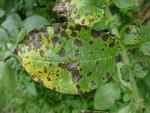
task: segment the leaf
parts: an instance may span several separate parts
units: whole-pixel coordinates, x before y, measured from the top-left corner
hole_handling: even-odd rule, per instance
[[[0,18],[1,18],[5,15],[5,11],[1,9],[0,10]]]
[[[10,102],[9,100],[11,97],[15,92],[16,88],[16,80],[14,75],[13,72],[6,63],[2,62],[0,62],[0,113],[3,108],[4,107],[5,107],[7,103],[8,105],[8,101]]]
[[[150,75],[148,74],[144,79],[145,84],[146,84],[150,91],[150,81],[149,83],[150,79]]]
[[[101,30],[109,28],[108,27],[108,26],[105,19],[101,19],[103,20],[98,21],[93,24],[92,28],[96,30]]]
[[[150,113],[150,108],[149,103],[146,107],[146,109],[144,113]]]
[[[124,44],[127,45],[135,45],[139,43],[139,40],[137,35],[133,34],[124,34]]]
[[[5,0],[0,0],[0,8],[4,7]]]
[[[21,29],[18,35],[17,36],[17,43],[21,42],[21,40],[22,42],[24,38],[25,40],[26,33],[25,29]]]
[[[149,33],[150,26],[150,22],[146,22],[148,23],[143,25],[139,28],[139,32],[143,42],[149,41],[150,39],[150,31]]]
[[[6,31],[2,28],[0,28],[0,44],[3,44],[7,42],[5,41],[9,41],[9,37]]]
[[[32,10],[33,6],[36,5],[36,0],[29,0],[31,1],[25,0],[24,3],[25,1],[25,6],[24,7],[28,10]]]
[[[142,44],[141,43],[140,49],[141,53],[142,51],[144,55],[150,56],[150,41],[148,41],[146,42]]]
[[[0,62],[0,83],[1,83],[0,87],[0,91],[4,89],[7,90],[13,91],[15,87],[16,83],[15,82],[15,76],[14,76],[12,71],[6,63],[2,62]]]
[[[113,3],[119,8],[123,11],[125,12],[131,9],[136,9],[137,5],[138,7],[140,2],[137,0],[113,0]]]
[[[119,99],[121,95],[120,96],[120,92],[121,94],[119,86],[113,83],[108,83],[106,84],[105,84],[99,87],[96,92],[94,102],[95,109],[103,110],[110,109],[115,103],[115,101]]]
[[[130,105],[126,105],[128,106],[125,106],[118,111],[117,113],[132,113],[131,110],[131,109]]]
[[[49,23],[47,19],[41,16],[35,15],[33,16],[28,17],[26,20],[25,20],[23,25],[26,31],[29,32],[36,28],[37,29],[39,29],[47,25],[49,25]]]
[[[135,64],[134,67],[134,72],[136,77],[139,78],[143,78],[148,74],[148,70],[144,69],[144,67],[143,67],[139,64]]]
[[[98,20],[93,24],[92,28],[96,30],[101,30],[113,28],[119,25],[120,23],[116,20],[118,20],[118,17],[116,16],[110,16],[108,17],[103,17],[103,18]]]
[[[20,29],[22,22],[21,24],[21,20],[20,17],[16,14],[12,14],[11,16],[10,14],[2,24],[2,26],[5,30],[5,32],[6,30],[8,34],[10,39],[8,40],[15,42],[16,40],[17,34],[18,36],[19,30]]]

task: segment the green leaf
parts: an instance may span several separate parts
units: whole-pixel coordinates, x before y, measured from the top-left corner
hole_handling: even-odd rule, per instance
[[[1,18],[5,15],[5,11],[1,9],[0,10],[0,18]]]
[[[0,44],[4,44],[4,41],[6,44],[6,41],[9,41],[9,37],[6,31],[2,28],[0,28]]]
[[[148,41],[150,40],[150,31],[149,33],[150,26],[150,22],[147,22],[147,24],[142,25],[139,30],[140,36],[142,37],[142,41],[145,41],[143,42]]]
[[[105,19],[102,19],[102,20],[95,22],[92,27],[93,27],[93,29],[97,30],[101,30],[109,28],[108,27],[108,26]]]
[[[145,70],[144,67],[143,67],[139,64],[135,64],[134,69],[135,76],[138,78],[143,78],[148,74],[148,70]]]
[[[146,109],[144,113],[150,113],[150,108],[149,103],[146,107]]]
[[[148,41],[142,44],[141,43],[140,50],[141,51],[142,51],[144,55],[150,56],[150,41]]]
[[[125,12],[131,9],[136,9],[137,5],[138,7],[140,2],[137,0],[113,0],[114,4],[123,11]]]
[[[149,89],[150,91],[150,81],[149,83],[150,79],[150,75],[148,74],[144,79],[144,81]]]
[[[25,6],[24,7],[29,10],[32,10],[33,6],[36,5],[36,0],[29,0],[31,1],[25,0],[24,3],[25,1]]]
[[[0,8],[4,7],[5,0],[0,0]]]
[[[14,93],[15,93],[16,89],[16,80],[13,72],[6,63],[2,62],[0,62],[0,113],[3,108],[4,107],[8,104],[8,100],[10,103],[10,100],[9,100]]]
[[[22,23],[21,24],[21,20],[20,17],[16,14],[12,14],[11,16],[10,14],[2,24],[2,26],[9,35],[10,40],[12,41],[16,41],[16,38],[18,34]]]
[[[21,40],[22,42],[24,38],[25,40],[26,33],[25,29],[21,29],[23,30],[20,30],[19,34],[17,36],[17,43],[21,42]]]
[[[101,19],[95,22],[92,27],[93,29],[98,30],[108,29],[109,27],[109,29],[112,28],[113,28],[119,25],[120,23],[116,20],[118,20],[118,17],[116,16],[111,16],[107,17],[104,17]]]
[[[104,110],[109,109],[116,103],[114,102],[120,98],[120,92],[121,94],[119,86],[113,83],[108,83],[106,84],[105,84],[99,87],[96,92],[94,102],[95,109]]]
[[[138,36],[134,34],[125,34],[124,36],[124,40],[123,40],[125,45],[134,45],[139,43]]]
[[[24,22],[24,25],[23,25],[26,31],[29,32],[36,28],[37,29],[41,28],[47,25],[49,25],[48,20],[45,18],[41,16],[35,15],[33,16],[31,16],[27,18]]]
[[[0,91],[4,89],[7,90],[7,89],[11,91],[13,91],[16,85],[15,81],[15,77],[12,71],[6,63],[2,62],[0,62],[0,83],[1,83],[0,87]]]
[[[125,106],[118,111],[117,113],[132,113],[131,110],[131,109],[130,105],[126,105],[128,106]]]

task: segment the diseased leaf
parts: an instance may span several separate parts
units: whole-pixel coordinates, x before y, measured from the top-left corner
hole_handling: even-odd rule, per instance
[[[0,113],[150,113],[150,58],[150,9],[150,0],[0,0],[0,75]]]

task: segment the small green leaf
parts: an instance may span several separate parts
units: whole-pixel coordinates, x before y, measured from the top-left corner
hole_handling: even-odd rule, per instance
[[[114,105],[116,100],[118,100],[120,97],[120,90],[119,86],[115,85],[117,84],[111,83],[107,83],[107,84],[100,86],[97,91],[95,95],[95,101],[94,99],[95,103],[95,109],[104,110],[108,109]]]

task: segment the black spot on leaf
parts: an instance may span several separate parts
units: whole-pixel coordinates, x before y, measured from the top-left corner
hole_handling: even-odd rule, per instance
[[[118,63],[122,61],[122,57],[120,53],[118,53],[115,57],[115,62]]]
[[[96,65],[100,64],[100,62],[98,61],[96,61]]]
[[[42,56],[43,58],[44,54],[44,51],[42,50],[38,51],[40,52],[40,56]]]
[[[53,65],[50,63],[49,66],[50,67]]]
[[[80,68],[80,71],[82,71],[82,68]]]
[[[55,23],[54,25],[53,23],[53,28],[55,33],[61,32],[60,31],[60,23]]]
[[[59,77],[59,74],[56,74],[57,77]]]
[[[100,49],[103,51],[104,51],[104,48]]]
[[[75,51],[75,56],[76,56],[80,55],[80,50],[78,49],[76,50]]]
[[[47,80],[50,81],[51,81],[51,80],[50,76],[47,76]]]
[[[55,46],[55,44],[60,43],[60,41],[58,37],[54,37],[52,38],[52,42]]]
[[[66,63],[67,69],[72,70],[76,69],[78,65],[78,63],[68,63],[67,65]]]
[[[44,32],[44,35],[47,39],[49,36],[49,34],[47,30]]]
[[[61,48],[58,54],[59,54],[60,57],[64,57],[65,55],[65,49],[63,48]]]
[[[38,73],[43,73],[40,71],[38,71]]]
[[[75,38],[74,43],[77,47],[82,47],[82,45],[83,45],[81,40],[77,39],[76,40]]]
[[[40,46],[40,42],[39,35],[37,34],[34,35],[35,38],[33,43],[34,47],[38,49],[39,47],[40,49],[41,44]]]
[[[106,78],[108,82],[109,82],[113,79],[110,73],[108,71],[106,74]]]
[[[79,85],[77,83],[76,87],[78,92],[78,95],[83,96],[84,94],[81,90]]]
[[[95,38],[100,36],[101,35],[101,31],[99,31],[92,29],[91,31],[91,35]]]
[[[92,90],[93,88],[94,90],[97,86],[96,81],[92,80],[91,83]]]
[[[80,31],[81,29],[81,25],[79,24],[78,23],[75,27],[76,32],[77,31]]]
[[[89,40],[89,44],[92,45],[93,43],[92,39],[90,42]]]
[[[81,77],[80,76],[80,72],[78,70],[74,70],[72,71],[73,77],[73,81],[79,81]]]
[[[115,40],[113,40],[109,45],[110,49],[111,48],[115,46]]]
[[[92,72],[88,72],[87,75],[87,76],[91,76],[92,74]]]
[[[77,32],[73,31],[72,31],[71,35],[72,37],[76,37],[77,36]]]
[[[47,73],[48,71],[46,67],[44,67],[44,73]]]

